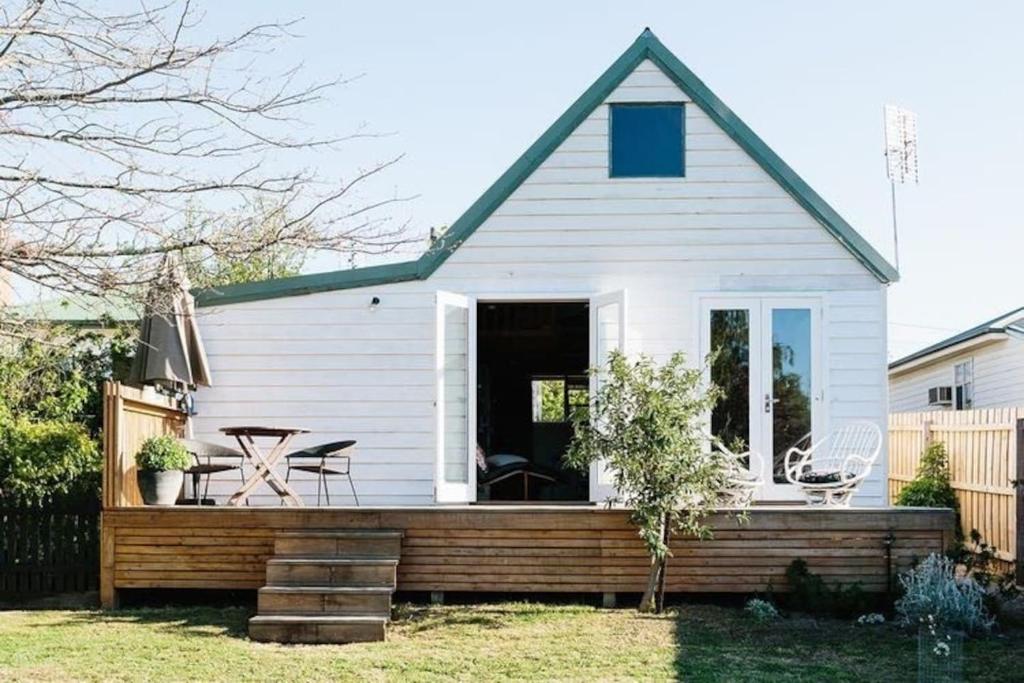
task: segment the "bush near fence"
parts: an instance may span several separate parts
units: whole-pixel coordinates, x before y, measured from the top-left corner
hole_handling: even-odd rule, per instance
[[[945,444],[949,457],[951,482],[960,503],[962,528],[966,539],[973,528],[977,529],[985,541],[998,549],[997,559],[1014,564],[1024,549],[1021,535],[1024,530],[1024,490],[1013,485],[1024,473],[1024,408],[1002,408],[998,409],[896,413],[889,415],[889,502],[893,504],[902,488],[914,479],[923,452],[928,444],[937,441]],[[1018,581],[1024,580],[1024,563],[1018,563]]]

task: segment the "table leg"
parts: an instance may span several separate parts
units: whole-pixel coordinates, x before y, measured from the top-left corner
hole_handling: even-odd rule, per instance
[[[229,498],[228,504],[236,506],[243,505],[257,485],[263,480],[288,506],[303,507],[304,503],[294,490],[278,476],[272,467],[283,454],[292,436],[283,437],[265,457],[250,435],[237,435],[236,438],[243,452],[254,467],[254,471],[238,491]]]
[[[292,434],[284,437],[273,447],[268,455],[264,456],[257,450],[257,454],[264,466],[263,477],[272,490],[287,504],[303,508],[304,503],[288,482],[283,479],[274,468],[277,462],[284,454],[292,438]]]

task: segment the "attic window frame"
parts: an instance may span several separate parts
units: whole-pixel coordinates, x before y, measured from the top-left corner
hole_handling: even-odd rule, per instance
[[[608,104],[608,178],[622,179],[639,178],[686,178],[686,103],[679,101],[652,101],[650,102],[614,102]],[[616,109],[641,108],[651,108],[649,107],[678,108],[680,117],[680,168],[679,173],[648,173],[640,174],[630,173],[626,174],[616,173],[614,163],[614,117]]]

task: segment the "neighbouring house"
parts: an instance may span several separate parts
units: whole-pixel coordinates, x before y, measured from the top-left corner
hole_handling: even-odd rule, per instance
[[[726,348],[711,374],[729,394],[712,417],[713,429],[766,455],[764,500],[801,501],[778,469],[786,449],[810,434],[815,438],[850,420],[886,421],[886,286],[898,278],[895,269],[655,36],[646,30],[418,260],[225,287],[196,296],[215,386],[197,392],[196,437],[223,441],[218,429],[227,424],[295,424],[313,430],[301,443],[355,438],[354,482],[362,505],[399,506],[491,500],[602,501],[611,493],[608,474],[597,467],[586,476],[566,471],[559,458],[571,436],[565,415],[590,390],[586,371],[614,348],[663,358],[680,349],[696,364],[714,348]],[[853,504],[885,506],[885,449]],[[535,475],[490,482],[488,472],[478,471],[478,451],[493,471],[520,466]],[[227,475],[211,489],[224,496],[238,483]],[[315,499],[315,479],[297,480],[299,490]],[[341,485],[334,500],[352,504]],[[251,501],[278,504],[270,493]]]
[[[1018,308],[897,360],[889,364],[890,409],[894,412],[904,412],[934,410],[959,410],[1017,406],[1024,405],[1024,308]]]

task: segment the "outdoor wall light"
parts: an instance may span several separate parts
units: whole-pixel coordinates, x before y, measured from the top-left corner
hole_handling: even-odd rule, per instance
[[[374,296],[371,300],[369,306],[369,310],[372,312],[376,310],[380,304],[380,297]]]

